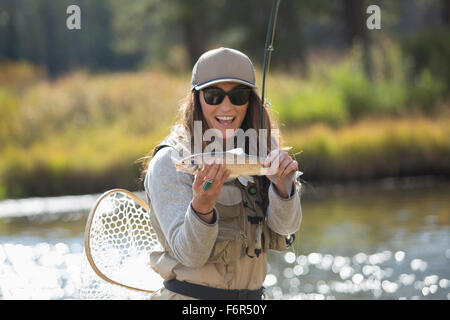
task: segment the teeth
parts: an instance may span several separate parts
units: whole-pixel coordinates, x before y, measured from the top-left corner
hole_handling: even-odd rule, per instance
[[[232,120],[235,118],[231,116],[228,117],[224,116],[221,117],[217,116],[218,119],[224,121]]]

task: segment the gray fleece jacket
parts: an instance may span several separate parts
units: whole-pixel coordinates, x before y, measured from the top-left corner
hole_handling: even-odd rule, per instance
[[[193,195],[192,186],[195,176],[177,171],[174,166],[174,160],[178,160],[172,148],[166,147],[157,152],[150,162],[144,183],[145,189],[151,201],[151,206],[157,218],[167,243],[170,247],[171,254],[182,264],[188,267],[195,268],[201,267],[207,262],[217,238],[220,221],[220,213],[215,209],[215,218],[213,223],[209,224],[200,219],[192,210],[191,205]],[[289,235],[299,230],[302,218],[302,213],[299,192],[294,192],[290,198],[286,199],[279,197],[273,185],[269,189],[269,205],[267,211],[267,226],[277,233],[283,235]],[[178,143],[178,139],[173,139],[172,143]]]

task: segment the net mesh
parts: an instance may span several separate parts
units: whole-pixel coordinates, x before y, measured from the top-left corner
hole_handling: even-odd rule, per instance
[[[157,291],[162,285],[163,279],[151,269],[149,259],[151,251],[162,250],[155,233],[150,223],[149,210],[148,206],[129,191],[116,189],[103,194],[97,201],[88,219],[85,236],[85,252],[81,266],[81,281],[80,298],[85,299],[148,299],[151,293],[131,289],[124,286],[150,291]],[[95,271],[96,267],[100,275]]]

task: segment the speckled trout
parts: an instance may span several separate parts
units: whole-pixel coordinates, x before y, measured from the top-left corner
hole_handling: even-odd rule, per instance
[[[230,178],[243,177],[247,177],[257,175],[273,175],[277,170],[278,164],[274,163],[269,167],[264,167],[266,157],[261,157],[245,154],[242,148],[238,148],[224,152],[202,153],[194,154],[182,159],[175,164],[177,171],[188,173],[194,175],[201,171],[205,164],[211,164],[217,161],[217,162],[226,164],[226,169],[230,171]],[[282,148],[281,150],[289,150],[290,146],[286,148]]]

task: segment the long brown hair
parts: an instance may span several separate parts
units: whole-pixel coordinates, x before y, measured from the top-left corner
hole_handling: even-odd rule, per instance
[[[194,121],[202,121],[203,134],[209,127],[203,114],[200,102],[200,95],[198,90],[193,89],[193,90],[189,92],[179,109],[177,119],[175,125],[181,125],[190,133],[191,139],[191,150],[193,150],[194,124]],[[259,96],[254,90],[252,90],[248,104],[246,115],[241,126],[244,131],[251,128],[255,129],[259,136],[260,122],[261,99]],[[271,129],[278,129],[278,128],[269,109],[265,107],[263,108],[264,118],[264,127],[267,131],[267,153],[271,152]],[[262,190],[262,196],[265,209],[268,204],[268,197],[267,195],[270,182],[265,176],[258,176],[257,179]],[[157,146],[150,151],[144,159],[141,166],[140,183],[142,184],[147,173],[149,163],[157,147]],[[206,142],[203,142],[203,150],[206,146]]]

